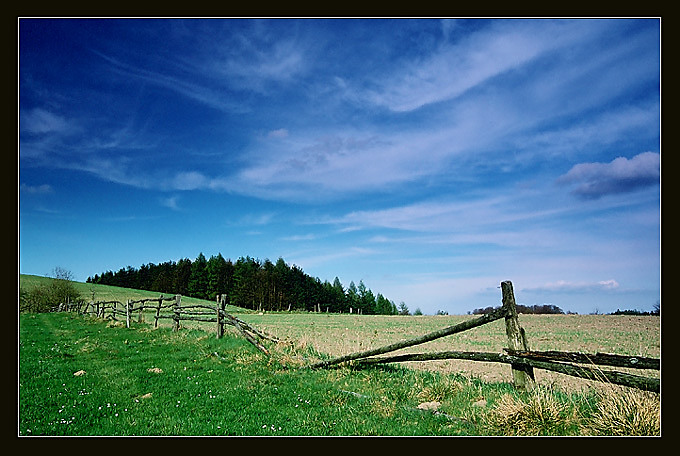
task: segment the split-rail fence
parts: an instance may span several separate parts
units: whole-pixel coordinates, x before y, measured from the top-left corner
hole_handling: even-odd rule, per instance
[[[610,366],[646,370],[660,370],[660,359],[644,357],[601,353],[589,354],[578,352],[544,351],[530,351],[526,334],[519,322],[512,283],[504,280],[501,284],[503,305],[484,315],[411,339],[368,350],[353,353],[311,364],[305,367],[314,369],[325,368],[350,362],[361,365],[453,359],[511,364],[514,386],[522,390],[532,390],[535,385],[534,368],[552,371],[572,376],[660,393],[660,379],[611,370],[603,370],[596,366]],[[107,301],[73,304],[61,304],[53,310],[68,310],[116,320],[124,317],[128,328],[136,312],[141,320],[143,310],[155,310],[154,327],[158,326],[159,319],[172,318],[173,330],[178,331],[181,320],[189,320],[216,323],[216,334],[217,338],[223,337],[225,324],[232,325],[252,344],[264,353],[269,354],[268,350],[259,342],[264,339],[279,342],[277,338],[263,333],[225,311],[226,300],[219,296],[214,306],[203,304],[182,305],[180,295],[129,301],[124,304],[119,301]],[[503,353],[449,351],[432,353],[421,353],[386,356],[378,356],[478,327],[504,317],[508,344]]]
[[[118,300],[70,304],[71,303],[61,304],[52,309],[56,311],[71,311],[86,315],[92,315],[104,319],[109,318],[116,321],[125,319],[126,327],[130,327],[132,320],[136,314],[140,323],[144,317],[143,311],[154,311],[154,327],[158,327],[159,320],[171,318],[173,331],[179,331],[182,320],[216,323],[216,337],[221,338],[224,334],[224,325],[232,325],[252,344],[265,354],[269,354],[268,350],[260,341],[264,339],[278,342],[277,338],[263,333],[246,322],[226,312],[226,296],[218,295],[214,306],[203,304],[182,304],[182,295],[177,295],[165,297],[161,295],[157,298],[148,298],[137,300],[128,300],[124,303]]]
[[[504,280],[501,284],[502,294],[502,306],[482,316],[411,339],[314,363],[311,368],[324,368],[344,363],[371,364],[452,359],[505,363],[511,365],[515,388],[531,391],[535,385],[534,368],[552,371],[572,376],[631,387],[654,392],[660,392],[660,379],[635,375],[623,372],[601,369],[595,366],[602,365],[638,369],[660,370],[660,359],[603,353],[589,354],[577,352],[543,351],[530,351],[526,334],[519,322],[512,283]],[[406,354],[381,357],[377,356],[420,344],[475,328],[497,320],[505,318],[506,333],[508,338],[508,347],[503,350],[507,353],[493,353],[450,351],[431,353]]]

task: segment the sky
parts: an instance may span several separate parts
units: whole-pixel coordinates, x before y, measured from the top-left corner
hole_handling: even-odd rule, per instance
[[[344,286],[361,281],[375,293],[431,315],[441,310],[456,315],[501,303],[500,282],[511,280],[518,304],[550,305],[581,314],[631,309],[649,311],[660,301],[661,29],[660,18],[562,19],[541,18],[307,19],[268,18],[230,19],[18,18],[18,175],[19,273],[48,276],[58,267],[70,271],[78,282],[110,270],[220,254],[225,258],[283,259],[322,281],[339,278]]]

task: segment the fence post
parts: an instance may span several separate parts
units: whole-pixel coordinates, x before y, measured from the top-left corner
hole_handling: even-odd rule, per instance
[[[216,309],[217,317],[216,336],[219,340],[223,335],[223,325],[221,315],[220,303],[221,301],[221,295],[218,294],[216,298]]]
[[[173,311],[174,312],[173,319],[173,331],[175,332],[179,330],[180,322],[180,314],[181,298],[181,294],[180,296],[179,294],[175,296],[175,301]]]
[[[129,298],[126,302],[126,327],[129,328],[130,328],[130,320],[131,314],[130,316],[131,310],[130,302]]]
[[[158,322],[160,314],[163,297],[161,294],[158,300],[158,304],[156,313],[155,317],[154,328],[157,328],[158,326]]]
[[[524,329],[519,324],[518,317],[512,283],[511,281],[505,281],[501,283],[503,306],[506,310],[505,320],[509,349],[519,351],[528,351],[529,349]],[[511,364],[514,383],[516,388],[529,391],[533,389],[535,383],[533,367]]]

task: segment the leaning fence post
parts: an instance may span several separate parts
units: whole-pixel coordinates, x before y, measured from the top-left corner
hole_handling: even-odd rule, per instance
[[[505,281],[501,283],[503,308],[504,307],[506,311],[505,320],[509,349],[519,351],[528,351],[529,349],[524,329],[519,324],[518,317],[512,283],[511,281]],[[513,378],[516,388],[529,391],[533,389],[535,383],[533,367],[513,364],[511,363]]]
[[[175,296],[175,301],[173,311],[174,312],[173,319],[173,331],[175,332],[179,330],[180,320],[180,318],[181,294],[180,296],[179,294]]]
[[[130,328],[130,319],[131,307],[129,298],[126,302],[126,327],[129,328]]]

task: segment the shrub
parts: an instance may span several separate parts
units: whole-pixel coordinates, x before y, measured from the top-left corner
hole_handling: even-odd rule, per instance
[[[23,312],[49,312],[53,306],[63,303],[76,303],[82,301],[81,295],[77,290],[71,278],[71,273],[60,268],[56,268],[53,274],[54,278],[46,283],[40,284],[29,290],[20,287],[19,296],[19,310]]]

